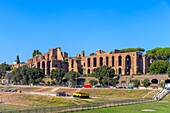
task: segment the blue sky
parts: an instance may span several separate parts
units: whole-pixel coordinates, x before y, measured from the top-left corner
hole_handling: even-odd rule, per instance
[[[15,60],[17,55],[20,55],[20,60],[26,62],[28,58],[32,58],[32,53],[34,49],[39,49],[43,53],[47,52],[49,48],[61,47],[63,51],[69,52],[69,56],[73,56],[85,49],[86,55],[87,55],[99,49],[102,49],[106,51],[113,51],[114,49],[118,49],[130,47],[142,47],[147,50],[156,47],[168,47],[170,40],[170,0],[0,0],[0,63],[4,62],[11,63]]]

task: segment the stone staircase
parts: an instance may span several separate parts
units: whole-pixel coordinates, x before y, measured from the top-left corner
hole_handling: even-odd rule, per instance
[[[156,100],[162,100],[166,95],[170,93],[170,89],[167,89],[165,88],[163,89],[155,95],[154,95],[153,99]]]

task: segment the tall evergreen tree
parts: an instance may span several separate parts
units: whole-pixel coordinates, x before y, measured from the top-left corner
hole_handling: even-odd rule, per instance
[[[19,64],[20,64],[20,59],[18,54],[17,56],[16,63]]]

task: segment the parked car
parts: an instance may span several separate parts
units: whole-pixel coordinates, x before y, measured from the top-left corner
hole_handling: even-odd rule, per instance
[[[83,88],[83,86],[81,85],[75,85],[73,86],[69,87],[71,88]]]
[[[73,95],[73,97],[82,98],[89,98],[89,94],[88,93],[78,92],[74,92]]]
[[[58,92],[57,91],[56,96],[70,96],[65,92]]]
[[[95,85],[97,86],[93,86],[93,88],[103,88],[103,86],[99,85]]]
[[[133,89],[133,86],[128,86],[127,89]]]

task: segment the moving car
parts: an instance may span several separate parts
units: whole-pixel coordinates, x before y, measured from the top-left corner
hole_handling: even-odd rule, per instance
[[[82,98],[89,98],[89,94],[88,93],[78,92],[74,92],[73,95],[73,97]]]

